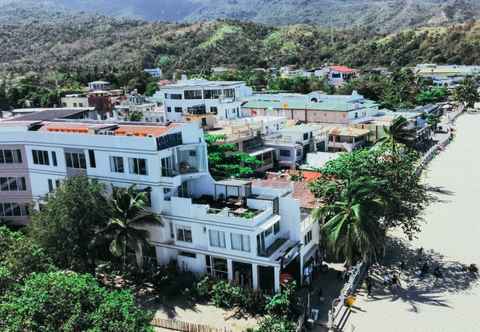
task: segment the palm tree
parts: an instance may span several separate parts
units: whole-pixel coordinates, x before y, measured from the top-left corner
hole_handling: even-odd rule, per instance
[[[385,185],[382,181],[375,180],[367,177],[361,177],[355,180],[350,180],[345,183],[340,190],[339,196],[336,201],[327,203],[313,212],[314,218],[323,222],[321,229],[328,245],[337,257],[341,256],[345,258],[348,265],[352,264],[359,259],[367,260],[376,259],[377,254],[383,248],[385,233],[384,229],[380,222],[380,218],[383,207],[383,202],[381,198],[378,194],[380,188]]]
[[[440,116],[436,115],[428,115],[426,119],[428,125],[432,128],[434,132],[438,129],[437,128],[441,121]]]
[[[112,255],[123,258],[123,268],[125,268],[127,252],[127,247],[135,252],[138,267],[142,269],[143,253],[143,247],[150,245],[147,240],[149,235],[148,231],[138,228],[139,224],[151,223],[164,226],[158,215],[147,210],[146,207],[148,201],[147,192],[136,190],[134,185],[128,188],[123,188],[113,187],[111,201],[112,215],[105,228],[101,230],[97,233],[97,237],[110,242],[109,249]]]
[[[415,132],[417,131],[413,128],[408,128],[409,124],[408,120],[402,116],[396,116],[389,127],[383,127],[386,135],[378,140],[376,144],[385,144],[392,148],[392,153],[396,155],[397,149],[397,144],[403,144],[408,147],[412,147],[415,143],[416,136]]]

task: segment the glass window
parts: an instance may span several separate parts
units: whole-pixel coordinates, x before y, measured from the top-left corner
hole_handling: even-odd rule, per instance
[[[184,93],[185,99],[202,99],[202,90],[186,90]]]
[[[0,180],[0,190],[3,191],[8,191],[9,189],[8,180],[9,179],[5,177],[1,177]]]
[[[214,114],[218,114],[218,108],[213,106],[211,107],[210,108],[210,113]]]
[[[53,184],[53,180],[52,179],[48,179],[48,186],[49,192],[53,192],[54,190]]]
[[[285,157],[290,157],[291,155],[291,154],[290,150],[280,150],[280,156]]]
[[[218,99],[221,95],[221,90],[206,90],[204,91],[205,97],[205,99]]]
[[[221,231],[209,230],[210,245],[213,247],[226,248],[225,239],[225,233]]]
[[[124,164],[123,157],[114,156],[110,156],[110,166],[111,172],[118,173],[124,173]]]
[[[32,150],[32,152],[34,164],[41,165],[49,165],[49,156],[48,151],[36,150]]]
[[[187,242],[192,243],[192,233],[190,228],[184,227],[177,227],[177,241]]]
[[[312,232],[311,230],[307,232],[304,237],[304,244],[306,245],[311,242],[312,238]]]
[[[17,178],[13,177],[9,177],[8,179],[9,183],[9,190],[12,191],[18,191]]]
[[[280,231],[280,222],[276,222],[274,225],[274,234],[278,234]]]
[[[131,174],[144,175],[148,175],[147,167],[147,163],[146,159],[134,158],[129,158],[129,169]]]
[[[235,89],[226,89],[222,92],[224,92],[224,97],[229,98],[235,98]]]
[[[246,252],[250,252],[250,237],[247,235],[238,234],[232,233],[231,236],[231,248],[234,250],[242,251]]]
[[[13,154],[12,150],[5,150],[4,153],[5,163],[13,163]]]
[[[96,166],[95,151],[93,150],[88,150],[90,165],[91,168],[96,168]]]
[[[50,152],[52,153],[52,162],[53,166],[57,166],[57,161],[56,152],[54,151]]]
[[[82,169],[86,169],[86,161],[85,154],[81,153],[74,153],[66,152],[65,154],[66,166],[69,168]]]
[[[176,113],[182,113],[183,111],[182,107],[175,107],[174,110]]]
[[[167,107],[167,112],[171,112],[171,107]]]

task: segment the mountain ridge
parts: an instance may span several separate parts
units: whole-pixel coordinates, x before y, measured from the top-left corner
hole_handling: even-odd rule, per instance
[[[467,20],[480,18],[480,2],[473,0],[161,0],[89,0],[0,0],[0,7],[14,4],[19,8],[26,8],[40,4],[43,10],[62,11],[66,13],[78,13],[82,12],[99,14],[108,16],[130,18],[151,21],[188,22],[207,21],[221,19],[229,19],[259,23],[276,26],[304,23],[348,29],[360,26],[379,32],[390,32],[412,27],[454,23],[461,23]]]

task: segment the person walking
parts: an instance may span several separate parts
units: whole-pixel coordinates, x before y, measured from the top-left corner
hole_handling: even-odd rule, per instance
[[[372,287],[373,287],[371,278],[369,277],[368,276],[366,280],[367,292],[367,296],[370,297],[371,297],[372,293]]]

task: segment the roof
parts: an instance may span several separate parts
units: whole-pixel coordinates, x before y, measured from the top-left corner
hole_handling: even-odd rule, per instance
[[[290,176],[295,175],[302,175],[304,181],[308,183],[309,183],[313,182],[321,177],[321,173],[320,172],[310,171],[300,171],[302,172],[292,170],[290,171],[289,172]]]
[[[349,127],[336,127],[329,130],[329,135],[339,136],[358,137],[368,135],[370,131],[368,129],[364,129]]]
[[[363,102],[353,102],[343,99],[333,99],[317,102],[312,102],[306,99],[294,98],[289,99],[279,100],[264,100],[260,99],[256,100],[251,100],[242,105],[242,108],[249,109],[297,109],[311,111],[343,112],[349,112],[369,107],[377,106],[375,102],[366,100]]]
[[[119,125],[115,131],[115,135],[120,136],[151,136],[158,137],[163,135],[169,131],[169,130],[178,126],[177,124],[170,124],[166,126],[155,126],[133,125]]]
[[[206,88],[225,87],[234,85],[245,84],[245,82],[241,81],[212,81],[201,79],[195,79],[191,80],[178,81],[172,84],[168,84],[161,86],[161,89],[174,89],[195,88]]]
[[[249,153],[249,155],[253,157],[258,156],[265,153],[271,152],[276,150],[275,148],[267,147],[262,147],[260,148],[255,150]]]
[[[333,71],[339,72],[342,73],[352,73],[356,72],[356,70],[349,67],[340,65],[335,65],[337,66],[330,66],[329,68]]]
[[[61,119],[70,118],[70,117],[94,110],[94,108],[53,108],[49,109],[25,109],[32,111],[28,114],[12,118],[11,121],[50,121],[56,119]]]
[[[241,186],[245,186],[251,184],[251,181],[242,180],[238,179],[229,179],[227,180],[223,180],[215,182],[215,185],[232,186],[237,186],[237,187]]]
[[[253,186],[261,187],[280,188],[292,188],[292,197],[297,200],[302,208],[312,209],[317,206],[316,199],[314,195],[310,190],[308,186],[309,181],[291,181],[289,176],[284,174],[272,173],[268,173],[267,179],[256,179],[252,181]],[[318,172],[307,172],[310,173],[306,176],[310,178],[310,183],[317,175],[312,174]]]

